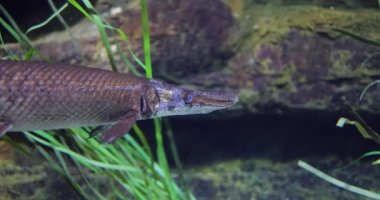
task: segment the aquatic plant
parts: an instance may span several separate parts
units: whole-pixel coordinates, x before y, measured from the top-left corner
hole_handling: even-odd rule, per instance
[[[308,164],[303,161],[299,160],[297,165],[307,171],[317,176],[325,181],[330,183],[336,186],[346,190],[357,194],[367,198],[376,199],[380,199],[380,194],[352,185],[337,179],[319,170]],[[353,115],[354,120],[349,119],[345,117],[340,117],[335,125],[339,127],[343,127],[346,125],[350,125],[355,126],[358,131],[362,136],[363,138],[372,140],[380,144],[380,134],[373,130],[360,115],[356,110],[354,106],[344,98],[343,100],[350,110]],[[337,32],[341,34],[363,42],[369,45],[380,46],[380,41],[370,39],[362,36],[358,34],[341,28],[333,28],[332,30]],[[359,161],[364,158],[374,156],[380,156],[380,151],[372,151],[364,154],[343,168],[351,166]],[[361,64],[360,68],[364,68],[372,58],[380,56],[380,52],[378,51],[368,56]],[[368,89],[375,85],[380,83],[380,80],[375,80],[364,88],[359,98],[360,102],[368,90]],[[380,159],[373,162],[374,165],[380,164]],[[378,2],[380,8],[380,0]]]
[[[344,101],[348,106],[352,113],[355,120],[351,120],[347,118],[342,117],[338,120],[336,125],[339,127],[342,127],[347,124],[355,126],[361,135],[366,139],[370,139],[380,144],[380,135],[371,128],[359,114],[356,110],[353,105],[351,105],[345,98]],[[369,45],[380,46],[380,41],[375,40],[364,37],[356,33],[351,32],[347,30],[339,28],[333,28],[333,30],[337,32],[346,36],[352,37],[352,38],[363,42]],[[380,80],[375,80],[369,84],[365,87],[360,95],[359,100],[362,101],[365,95],[371,87],[375,85],[380,83]],[[375,57],[380,56],[380,51],[377,51],[366,58],[361,64],[360,68],[365,68],[369,61]],[[373,153],[369,152],[371,155]],[[380,0],[379,5],[380,7]]]
[[[152,151],[143,132],[137,125],[133,125],[133,132],[137,140],[131,135],[127,135],[110,145],[101,144],[96,138],[88,138],[91,129],[85,128],[70,129],[64,132],[70,133],[70,137],[66,137],[63,133],[58,134],[54,131],[36,131],[24,133],[27,138],[43,156],[51,167],[64,177],[76,190],[80,196],[86,199],[123,199],[127,197],[137,199],[196,199],[187,188],[185,193],[172,178],[164,149],[163,136],[160,119],[154,119],[155,136],[157,144],[156,150]],[[89,20],[95,24],[99,32],[102,43],[107,53],[108,59],[113,70],[117,72],[115,53],[111,50],[110,33],[118,35],[121,41],[128,43],[128,37],[123,31],[106,23],[88,0],[82,0],[83,6],[75,0],[70,0],[58,9],[51,0],[49,2],[54,12],[47,20],[30,28],[24,33],[20,29],[17,24],[0,4],[0,10],[6,16],[7,20],[0,18],[0,23],[13,37],[20,45],[22,52],[21,57],[5,47],[3,39],[0,32],[0,43],[7,55],[6,59],[17,60],[29,60],[35,57],[42,57],[27,35],[34,30],[44,27],[54,18],[58,18],[70,34],[75,45],[75,39],[69,28],[60,14],[69,4],[73,6]],[[147,0],[140,0],[143,32],[144,62],[138,59],[131,48],[128,52],[144,70],[147,78],[153,77],[150,53]],[[91,178],[98,175],[107,177],[108,192],[104,193],[104,189],[98,184],[92,182]],[[135,75],[139,75],[138,71],[118,48],[118,52],[124,63]],[[180,164],[175,148],[171,144],[176,163]]]

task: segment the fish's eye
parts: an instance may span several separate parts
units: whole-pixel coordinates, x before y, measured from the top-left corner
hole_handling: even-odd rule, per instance
[[[141,96],[140,99],[140,113],[144,113],[146,110],[146,102],[144,96]]]

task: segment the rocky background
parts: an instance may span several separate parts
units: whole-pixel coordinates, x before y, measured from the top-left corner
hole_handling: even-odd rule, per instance
[[[207,90],[236,92],[240,98],[239,104],[232,110],[207,116],[173,118],[172,122],[180,152],[196,195],[202,199],[357,199],[357,196],[336,188],[308,174],[296,166],[296,160],[303,159],[311,162],[348,182],[379,191],[378,169],[366,161],[344,171],[331,170],[348,163],[361,154],[378,148],[374,143],[364,140],[353,130],[335,128],[336,118],[347,115],[349,110],[342,100],[343,96],[353,104],[357,103],[360,94],[366,85],[380,77],[380,47],[369,44],[336,31],[342,29],[372,40],[380,41],[380,9],[377,1],[341,0],[328,1],[278,0],[264,1],[256,0],[200,0],[186,1],[156,0],[149,3],[154,77],[187,87]],[[72,64],[79,64],[110,69],[107,58],[94,25],[73,15],[72,27],[81,51],[76,50],[69,36],[61,27],[51,27],[54,32],[35,35],[35,44],[47,60]],[[38,161],[35,165],[16,162],[9,148],[4,148],[5,163],[0,173],[17,182],[0,186],[0,193],[11,199],[20,195],[24,197],[48,190],[58,199],[61,193],[53,188],[55,184],[64,182],[48,180],[47,173]],[[98,0],[97,8],[111,24],[124,30],[129,37],[130,44],[121,43],[117,36],[112,39],[126,51],[132,47],[138,56],[142,57],[139,4],[135,2]],[[372,87],[358,107],[362,113],[366,113],[370,124],[376,126],[380,109],[380,94],[377,87]],[[119,71],[126,73],[130,70],[120,62]],[[16,51],[17,45],[7,44]],[[23,189],[38,185],[37,189]],[[30,18],[39,16],[30,14]]]

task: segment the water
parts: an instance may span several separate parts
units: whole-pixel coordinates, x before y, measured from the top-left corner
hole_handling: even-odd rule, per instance
[[[377,158],[367,158],[347,168],[339,169],[350,164],[357,158],[366,152],[378,150],[379,146],[373,141],[364,139],[354,127],[339,128],[334,125],[340,116],[354,119],[350,109],[342,98],[357,106],[359,96],[366,85],[380,77],[379,61],[380,19],[378,1],[356,1],[352,0],[318,1],[260,1],[244,0],[176,1],[161,0],[150,3],[151,36],[154,76],[166,81],[194,89],[233,92],[240,96],[240,103],[233,109],[204,116],[187,116],[170,118],[180,158],[184,167],[183,173],[191,190],[198,199],[363,199],[365,198],[332,185],[297,166],[297,160],[303,160],[332,176],[345,182],[376,192],[380,191],[378,166],[370,164]],[[9,199],[32,197],[31,199],[77,199],[76,192],[50,170],[42,165],[42,159],[32,161],[16,153],[10,153],[11,147],[0,150],[2,182],[0,178],[0,198]],[[94,33],[86,36],[85,32],[97,33],[93,25],[83,20],[74,30],[86,59],[79,58],[67,37],[59,37],[54,33],[40,36],[41,40],[37,47],[42,53],[56,62],[71,62],[94,66],[109,67],[107,56],[97,48],[99,39]],[[137,55],[142,57],[141,44],[140,13],[136,6],[124,10],[124,1],[99,2],[98,7],[110,23],[125,30]],[[380,130],[379,122],[380,98],[378,88],[369,89],[364,99],[357,108],[374,130]],[[139,123],[155,151],[155,138],[151,120]],[[165,143],[173,176],[178,183],[181,171],[176,168],[170,152],[170,142],[165,135]],[[100,185],[104,194],[111,191],[106,179],[102,176],[90,179]],[[111,16],[104,5],[123,7],[121,15]],[[120,71],[128,71],[125,64],[118,60]],[[25,142],[21,134],[16,135],[16,140]],[[8,184],[1,183],[17,180]]]

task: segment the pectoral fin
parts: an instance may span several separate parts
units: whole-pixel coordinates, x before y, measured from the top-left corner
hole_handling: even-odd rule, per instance
[[[125,134],[131,129],[133,124],[136,122],[137,118],[137,112],[132,114],[131,114],[124,118],[120,120],[110,127],[101,137],[101,141],[105,143],[111,143],[117,139],[121,137]]]
[[[4,134],[5,135],[6,132],[12,128],[12,125],[4,122],[0,122],[0,136],[1,138]]]
[[[102,125],[95,127],[93,130],[89,131],[89,138],[93,138],[95,136],[108,130],[111,126],[112,125]]]

